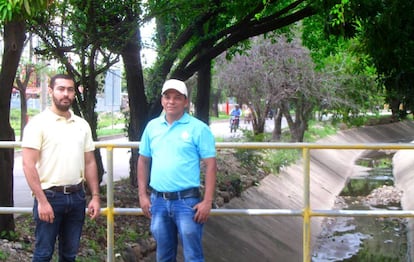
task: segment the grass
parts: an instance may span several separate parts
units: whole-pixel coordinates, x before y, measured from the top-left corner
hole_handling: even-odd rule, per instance
[[[275,150],[267,149],[265,150],[248,150],[250,161],[246,161],[246,150],[238,150],[238,154],[235,154],[241,162],[246,162],[255,167],[254,163],[260,163],[262,169],[271,174],[278,174],[283,169],[300,159],[302,150],[298,149],[281,149]],[[338,128],[329,122],[324,122],[310,121],[308,130],[305,133],[304,138],[304,142],[314,142],[322,138],[335,134],[338,130]],[[270,141],[270,134],[262,134],[258,137],[252,137],[251,133],[245,134],[248,141]],[[290,133],[285,130],[282,134],[281,142],[290,142]]]
[[[98,118],[98,124],[97,133],[98,137],[107,136],[117,135],[122,134],[126,134],[125,121],[124,115],[121,113],[99,113]],[[20,136],[21,132],[20,127],[21,120],[20,115],[20,110],[16,109],[12,109],[10,115],[10,119],[11,125],[15,132],[15,136]],[[29,109],[28,114],[29,120],[30,122],[30,118],[39,113],[39,110]]]
[[[17,136],[20,136],[21,132],[20,130],[21,118],[21,112],[20,110],[12,109],[10,113],[10,121],[11,125],[15,132],[16,137]],[[39,113],[39,111],[37,110],[32,109],[28,109],[28,113],[27,114],[29,119],[35,115]]]
[[[113,128],[109,129],[110,128],[106,129],[101,129],[97,130],[97,133],[98,137],[110,136],[124,134],[126,135],[125,129],[123,128]]]
[[[210,118],[210,122],[222,120],[227,120],[229,119],[229,115],[227,115],[227,114],[223,112],[219,112],[219,116],[217,117],[211,116]]]
[[[117,127],[114,129],[121,129],[120,127],[124,128],[125,126],[125,117],[122,113],[118,112],[113,113],[107,112],[103,112],[98,114],[98,123],[97,128],[98,130],[103,129],[107,129],[111,127]]]
[[[115,135],[126,134],[125,116],[121,113],[117,112],[113,113],[107,113],[103,112],[98,114],[98,118],[97,133],[98,137],[110,136]],[[15,132],[16,136],[20,136],[21,132],[20,127],[20,110],[16,109],[12,109],[10,117],[11,125]],[[211,117],[211,121],[228,120],[229,116],[221,111],[218,117]],[[29,119],[40,112],[38,110],[29,109],[28,113]]]
[[[338,127],[333,125],[328,122],[322,122],[310,121],[308,130],[305,132],[304,141],[305,142],[314,142],[320,139],[334,134],[338,132]]]

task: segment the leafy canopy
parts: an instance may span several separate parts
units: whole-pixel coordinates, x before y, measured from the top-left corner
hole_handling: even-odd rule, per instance
[[[37,12],[45,9],[53,0],[0,0],[0,17],[1,22],[9,22],[15,20],[21,20],[25,18],[33,16]]]

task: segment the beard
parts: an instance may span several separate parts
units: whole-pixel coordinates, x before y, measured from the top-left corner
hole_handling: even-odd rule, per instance
[[[70,102],[69,104],[61,103],[60,99],[59,101],[55,96],[52,96],[53,102],[56,108],[60,111],[65,112],[69,110],[73,101],[69,98],[67,98]]]

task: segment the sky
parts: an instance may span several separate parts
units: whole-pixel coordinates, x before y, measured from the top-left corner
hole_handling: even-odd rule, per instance
[[[141,29],[141,38],[143,42],[143,48],[141,52],[141,56],[142,62],[144,67],[150,67],[155,62],[157,54],[154,48],[150,48],[155,46],[154,45],[152,39],[153,35],[155,31],[155,22],[156,21],[152,20],[150,22],[145,24]]]

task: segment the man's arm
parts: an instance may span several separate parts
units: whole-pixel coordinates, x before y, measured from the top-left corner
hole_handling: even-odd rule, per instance
[[[150,207],[151,205],[149,197],[147,193],[148,188],[149,174],[150,162],[150,158],[140,155],[138,159],[137,168],[137,174],[139,197],[140,206],[145,216],[149,218],[151,217],[150,211]]]
[[[39,218],[43,221],[47,222],[52,223],[54,219],[54,212],[42,188],[38,172],[36,168],[36,165],[39,160],[40,156],[40,151],[36,149],[30,148],[25,148],[25,146],[22,150],[23,170],[28,184],[32,192],[38,203],[38,210]]]
[[[205,223],[208,219],[212,207],[212,203],[214,199],[216,180],[217,164],[216,157],[209,158],[203,159],[203,161],[206,167],[205,180],[205,188],[204,197],[203,201],[196,205],[195,207],[197,210],[195,217],[195,221],[199,223]]]
[[[88,210],[89,216],[93,219],[97,218],[99,216],[100,210],[99,186],[99,182],[98,178],[96,160],[95,161],[94,151],[88,151],[90,152],[85,152],[85,179],[92,195],[92,198],[88,205]]]
[[[205,184],[204,201],[209,201],[211,205],[214,199],[216,180],[216,176],[217,168],[216,158],[206,158],[208,159],[204,159],[205,167],[206,165]]]

